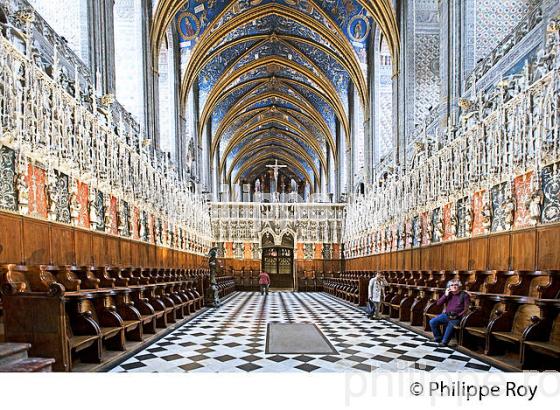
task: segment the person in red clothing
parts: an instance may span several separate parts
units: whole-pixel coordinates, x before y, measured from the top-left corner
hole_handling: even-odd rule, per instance
[[[259,279],[260,291],[261,295],[266,294],[264,293],[268,294],[268,290],[270,283],[270,278],[267,272],[263,271],[261,271],[259,275]]]

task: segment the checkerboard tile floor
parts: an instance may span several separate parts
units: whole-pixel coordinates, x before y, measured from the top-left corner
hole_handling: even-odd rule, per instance
[[[209,309],[139,353],[112,369],[111,372],[319,372],[368,372],[376,370],[394,371],[413,370],[421,371],[480,372],[498,372],[499,370],[450,348],[441,348],[424,337],[387,321],[369,321],[363,312],[324,293],[271,292],[265,297],[253,292],[237,292],[218,309]],[[338,351],[338,355],[274,354],[265,354],[267,323],[315,323]]]

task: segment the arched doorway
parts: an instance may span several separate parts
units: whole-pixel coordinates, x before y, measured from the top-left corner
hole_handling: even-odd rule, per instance
[[[280,246],[276,245],[271,234],[264,234],[262,241],[262,270],[266,271],[270,275],[272,288],[293,288],[294,284],[293,279],[294,245],[294,238],[289,234],[284,235]]]

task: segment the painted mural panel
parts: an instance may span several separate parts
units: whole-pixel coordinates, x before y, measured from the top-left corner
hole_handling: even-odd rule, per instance
[[[413,218],[412,223],[413,246],[413,247],[417,247],[421,245],[422,241],[422,223],[421,216],[418,215]]]
[[[133,207],[132,214],[132,229],[131,234],[133,239],[137,240],[140,239],[139,231],[140,225],[140,213],[138,207]]]
[[[244,259],[252,259],[251,244],[252,243],[245,243],[243,244],[244,248]]]
[[[542,171],[542,183],[544,199],[542,214],[541,218],[543,223],[560,222],[560,173],[558,169],[558,164],[554,164],[546,167]]]
[[[56,221],[69,224],[71,223],[69,185],[69,179],[68,175],[55,171],[53,184],[49,187],[50,195],[49,213],[51,214],[51,218]]]
[[[115,196],[110,196],[108,213],[110,217],[109,220],[110,223],[108,227],[106,227],[109,233],[113,235],[118,235],[118,200]]]
[[[533,177],[533,173],[531,172],[524,175],[516,177],[513,184],[515,201],[517,205],[515,214],[514,227],[519,228],[530,226],[530,214],[527,206],[531,197],[532,190],[531,187],[531,181]]]
[[[0,148],[0,208],[15,212],[18,210],[16,186],[15,185],[15,151],[2,145]]]
[[[433,210],[431,215],[432,229],[431,241],[434,243],[440,242],[441,240],[440,232],[438,232],[438,227],[439,225],[442,229],[441,225],[442,223],[442,212],[441,208],[437,208]]]
[[[79,209],[78,213],[77,224],[79,227],[86,228],[90,228],[89,203],[89,187],[87,184],[77,180],[77,201]]]
[[[473,236],[485,234],[485,230],[483,226],[482,210],[484,206],[484,197],[485,191],[478,191],[473,196],[473,223],[472,234]]]
[[[502,183],[491,188],[492,216],[493,214],[492,221],[491,232],[498,232],[506,230],[506,212],[504,208],[504,204],[506,200],[506,195],[505,191],[506,183]]]
[[[426,246],[430,244],[430,233],[428,229],[428,221],[429,216],[428,212],[423,212],[420,217],[421,221],[422,238],[421,243],[422,246]]]
[[[450,203],[446,204],[443,208],[443,224],[444,228],[443,241],[447,241],[454,238],[455,234],[453,233],[452,220],[452,204]]]
[[[46,186],[46,171],[39,167],[29,164],[28,163],[27,185],[29,188],[29,215],[37,217],[46,218],[48,217],[48,204]]]

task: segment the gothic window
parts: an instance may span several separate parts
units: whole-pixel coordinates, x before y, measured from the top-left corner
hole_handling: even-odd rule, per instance
[[[116,76],[116,96],[119,102],[142,123],[144,107],[144,84],[145,76],[143,60],[143,19],[142,0],[115,0],[114,9],[115,62]]]

